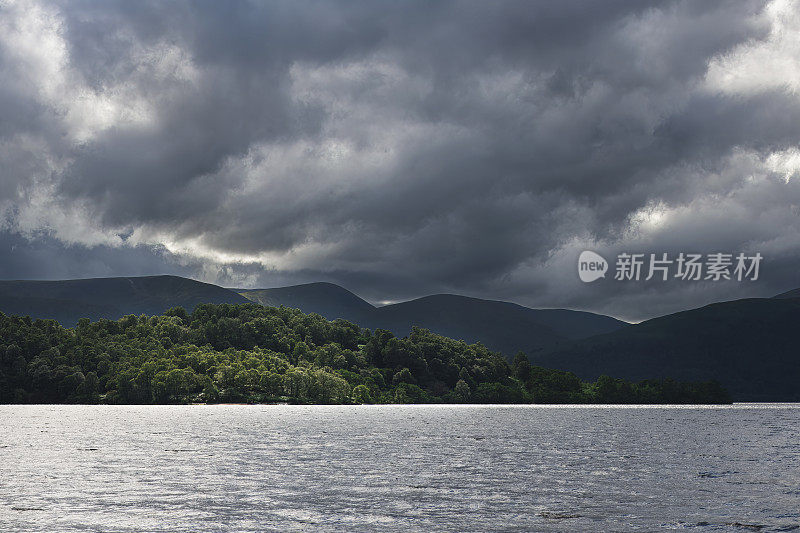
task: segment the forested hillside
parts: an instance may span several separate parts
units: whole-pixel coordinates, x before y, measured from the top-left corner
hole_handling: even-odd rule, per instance
[[[176,307],[161,316],[127,316],[115,321],[81,319],[74,329],[65,329],[53,320],[36,320],[0,314],[0,402],[163,403],[214,402],[375,403],[452,402],[465,403],[716,403],[729,401],[726,392],[714,383],[688,384],[666,380],[632,383],[603,376],[593,383],[582,382],[574,374],[531,366],[522,353],[511,363],[478,343],[470,345],[415,328],[407,338],[400,339],[383,330],[371,331],[342,320],[332,321],[293,309],[266,307],[255,304],[202,304],[191,313]]]

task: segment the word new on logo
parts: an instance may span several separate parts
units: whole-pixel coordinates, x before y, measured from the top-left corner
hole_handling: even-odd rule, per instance
[[[579,255],[578,268],[578,273],[582,282],[592,282],[604,276],[608,269],[608,263],[602,256],[592,251],[584,251]]]

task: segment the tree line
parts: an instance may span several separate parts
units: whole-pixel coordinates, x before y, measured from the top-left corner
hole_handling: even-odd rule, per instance
[[[256,304],[202,304],[189,313],[178,306],[159,316],[127,316],[115,321],[81,319],[75,328],[64,328],[55,321],[0,315],[0,403],[79,403],[144,404],[217,402],[335,404],[396,403],[730,403],[728,393],[716,382],[686,383],[665,379],[634,382],[602,376],[595,382],[583,381],[572,373],[532,366],[522,352],[510,362],[480,344],[467,344],[416,327],[404,339],[379,329],[374,332],[343,320],[329,321],[318,315],[283,307],[267,307]]]

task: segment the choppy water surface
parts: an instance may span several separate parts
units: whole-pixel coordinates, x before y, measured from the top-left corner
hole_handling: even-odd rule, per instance
[[[740,405],[724,408],[661,408],[446,406],[0,406],[0,531],[536,531],[653,530],[786,531],[800,528],[800,405]]]

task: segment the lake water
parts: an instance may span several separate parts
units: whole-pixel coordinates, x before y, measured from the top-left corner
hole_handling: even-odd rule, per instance
[[[800,527],[800,405],[737,405],[728,407],[378,406],[0,406],[0,531],[127,531],[170,532],[221,531],[649,531],[669,529],[700,531],[789,531]]]

